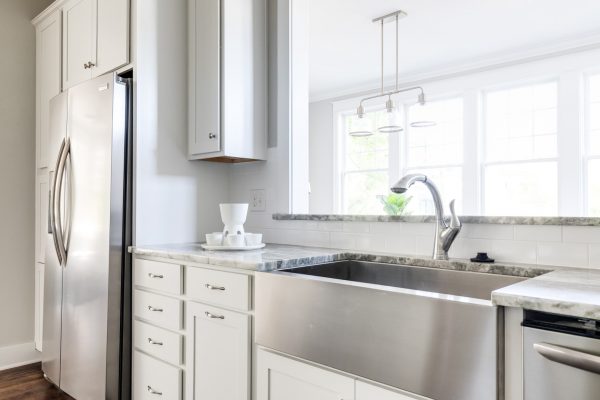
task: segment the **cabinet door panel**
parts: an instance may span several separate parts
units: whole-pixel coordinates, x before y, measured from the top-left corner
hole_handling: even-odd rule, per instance
[[[191,31],[190,40],[190,56],[191,60],[190,71],[191,83],[193,87],[192,95],[195,101],[191,101],[190,104],[195,104],[195,108],[190,111],[190,125],[189,148],[191,154],[218,152],[221,146],[220,117],[220,60],[221,30],[220,0],[190,0],[190,27]]]
[[[381,387],[366,383],[361,381],[356,381],[356,400],[413,400],[417,399],[417,397],[413,397],[393,391],[382,388]],[[420,399],[425,399],[422,397],[418,397]]]
[[[336,373],[269,352],[259,348],[257,364],[257,400],[350,400],[354,399],[354,379]]]
[[[129,62],[129,0],[99,0],[97,7],[97,49],[94,66],[91,70],[94,77],[99,76],[109,71],[115,70]]]
[[[38,119],[37,134],[37,168],[43,168],[48,167],[49,161],[48,149],[49,137],[49,102],[51,98],[59,94],[61,90],[61,17],[60,10],[57,10],[49,16],[37,27],[36,38],[36,48],[37,56],[36,64],[37,74],[37,115]]]
[[[88,68],[84,67],[87,63],[95,61],[96,43],[95,39],[96,25],[96,0],[72,0],[64,4],[63,11],[63,86],[65,89],[91,78],[92,68]]]
[[[199,303],[188,302],[186,323],[187,331],[187,337],[186,341],[187,353],[186,362],[188,366],[187,387],[187,400],[202,400],[206,399],[217,400],[247,400],[251,399],[250,390],[250,316],[207,306]]]

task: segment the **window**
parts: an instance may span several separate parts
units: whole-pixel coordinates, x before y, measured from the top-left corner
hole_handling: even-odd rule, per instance
[[[586,131],[586,148],[587,178],[587,210],[589,216],[600,216],[600,75],[595,75],[588,78],[588,99]]]
[[[484,94],[484,130],[485,158],[483,168],[484,215],[558,215],[557,130],[557,82],[544,83],[502,90],[491,91]]]
[[[380,214],[384,212],[380,197],[389,193],[389,134],[377,133],[367,137],[353,137],[343,133],[342,140],[343,144],[341,182],[341,204],[343,212],[347,214]],[[351,130],[353,121],[353,114],[343,114],[342,119],[343,128],[341,132],[347,132]],[[371,119],[374,125],[385,111],[367,112],[364,118]]]
[[[452,199],[456,199],[457,209],[461,209],[462,205],[463,124],[463,98],[452,98],[450,99],[429,102],[425,105],[413,105],[408,108],[408,120],[406,136],[404,174],[417,173],[423,173],[432,179],[436,184],[443,195],[446,203]],[[434,213],[432,197],[428,190],[421,184],[412,188],[410,194],[412,198],[407,208],[409,213],[421,215]],[[431,127],[412,128],[410,124],[416,121],[436,121],[436,125]]]

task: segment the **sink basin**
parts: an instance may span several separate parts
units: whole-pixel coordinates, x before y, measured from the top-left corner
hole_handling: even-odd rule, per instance
[[[524,280],[517,277],[401,265],[354,261],[337,262],[270,272],[257,272],[255,292],[256,342],[262,346],[436,400],[496,400],[504,398],[502,391],[504,316],[503,309],[491,304],[491,291]]]
[[[400,265],[355,261],[342,261],[330,263],[282,270],[283,272],[343,280],[348,281],[410,289],[427,292],[467,297],[484,300],[490,300],[492,291],[522,281],[522,278],[493,274],[488,274]]]

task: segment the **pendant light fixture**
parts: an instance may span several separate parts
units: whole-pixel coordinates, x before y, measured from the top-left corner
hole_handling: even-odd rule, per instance
[[[403,119],[402,114],[391,97],[396,94],[416,90],[420,91],[417,101],[420,105],[425,105],[425,95],[423,89],[420,87],[399,88],[399,78],[398,62],[399,58],[398,37],[398,20],[407,16],[406,12],[399,10],[374,19],[373,22],[380,24],[381,30],[381,86],[379,94],[363,98],[360,102],[348,133],[352,136],[368,136],[373,134],[372,122],[365,118],[364,102],[370,100],[382,97],[387,97],[385,105],[385,112],[382,117],[378,122],[377,131],[381,133],[396,133],[404,130],[402,125]],[[396,41],[395,68],[395,86],[393,90],[386,92],[384,86],[384,25],[388,22],[395,22]],[[436,123],[432,121],[416,121],[410,124],[414,128],[432,126]]]

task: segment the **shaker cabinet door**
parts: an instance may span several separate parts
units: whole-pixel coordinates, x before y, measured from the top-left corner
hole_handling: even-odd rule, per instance
[[[193,109],[190,110],[190,123],[189,150],[190,154],[199,154],[217,152],[221,149],[220,114],[220,95],[221,75],[220,71],[221,57],[220,51],[221,41],[221,9],[219,0],[190,0],[190,80]]]
[[[97,46],[95,66],[91,70],[93,77],[96,77],[125,65],[129,62],[129,0],[97,0]]]
[[[72,0],[65,3],[63,10],[63,88],[66,89],[86,80],[92,78],[92,64],[96,65],[96,0]]]
[[[340,374],[263,350],[259,348],[257,364],[257,400],[354,400],[354,379]]]
[[[188,369],[186,373],[187,400],[247,400],[251,400],[250,381],[250,316],[209,306],[200,303],[186,302],[187,312],[186,322],[187,336],[186,340],[187,352],[186,362]]]

